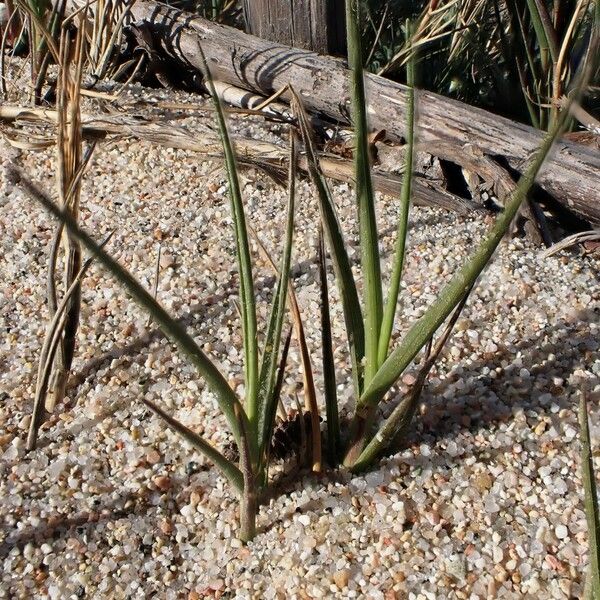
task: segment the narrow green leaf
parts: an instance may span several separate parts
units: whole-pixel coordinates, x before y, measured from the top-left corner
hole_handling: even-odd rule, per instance
[[[581,442],[581,451],[582,473],[585,497],[585,506],[588,528],[590,567],[588,583],[592,600],[600,600],[600,521],[596,482],[593,465],[593,459],[591,447],[587,409],[587,400],[586,393],[582,390],[579,408],[579,418]]]
[[[325,178],[320,168],[313,142],[309,122],[301,100],[294,90],[290,88],[294,113],[297,117],[305,148],[310,176],[317,190],[322,223],[330,250],[340,296],[342,303],[351,359],[355,392],[357,397],[361,396],[363,379],[362,375],[364,352],[364,327],[361,308],[348,254],[345,246],[343,234],[333,199]]]
[[[200,44],[198,44],[198,49],[206,84],[211,94],[215,108],[215,113],[224,153],[228,178],[230,198],[235,231],[237,257],[240,282],[240,291],[245,360],[245,376],[247,411],[251,431],[256,432],[258,415],[258,360],[257,323],[251,258],[248,240],[248,235],[234,149],[228,131],[223,109],[213,83],[209,68]]]
[[[240,439],[240,431],[236,408],[243,413],[238,399],[226,380],[214,364],[197,345],[193,338],[178,321],[172,318],[165,310],[123,266],[100,247],[77,223],[71,215],[54,204],[50,198],[21,176],[15,168],[9,166],[8,171],[11,180],[20,184],[32,199],[38,202],[50,213],[65,225],[71,235],[82,243],[95,258],[113,275],[132,297],[152,318],[171,341],[186,355],[213,392],[221,409],[225,415],[238,444]]]
[[[322,227],[319,236],[319,262],[320,282],[321,316],[322,359],[323,369],[324,391],[326,410],[328,458],[330,466],[334,468],[338,465],[341,454],[341,440],[337,398],[335,366],[333,352],[328,290],[325,247]]]
[[[270,429],[270,423],[276,414],[277,398],[273,395],[277,368],[282,328],[286,305],[293,240],[295,200],[296,161],[297,163],[295,134],[291,133],[287,220],[284,246],[276,289],[273,298],[270,319],[263,353],[259,381],[258,404],[258,446],[259,456],[263,456],[264,448],[269,442],[267,435]]]
[[[144,404],[164,420],[170,428],[180,435],[193,446],[213,462],[221,471],[239,493],[243,492],[244,486],[242,472],[230,461],[213,446],[199,435],[171,416],[150,400],[143,399]]]
[[[521,204],[527,196],[544,161],[556,139],[562,130],[569,113],[568,109],[562,112],[554,127],[546,136],[527,169],[520,179],[512,196],[507,202],[503,211],[498,217],[490,232],[477,249],[441,292],[438,297],[425,313],[410,329],[400,344],[389,356],[364,392],[358,403],[357,412],[367,414],[369,407],[373,407],[380,401],[425,344],[457,305],[466,292],[475,282],[489,261],[516,214]]]
[[[387,299],[384,310],[379,339],[378,354],[378,366],[382,365],[387,357],[398,301],[400,286],[405,258],[406,243],[408,228],[408,220],[411,196],[411,191],[414,162],[414,149],[415,141],[414,137],[415,117],[415,62],[414,53],[411,49],[407,66],[407,83],[408,87],[407,102],[406,147],[405,164],[400,201],[400,210],[394,258]],[[407,32],[411,31],[407,25]]]
[[[55,310],[47,330],[46,335],[40,355],[33,411],[27,441],[27,450],[32,450],[36,448],[38,430],[42,423],[44,414],[44,405],[53,362],[63,329],[64,321],[64,315],[83,278],[93,262],[94,257],[90,256],[84,263],[74,278]],[[112,237],[112,231],[99,246],[102,249]]]
[[[418,402],[428,375],[435,363],[449,338],[456,323],[465,305],[471,290],[469,290],[465,295],[455,310],[444,331],[436,342],[432,350],[433,339],[429,340],[425,358],[420,368],[415,382],[407,394],[394,409],[390,415],[379,428],[377,432],[364,449],[352,467],[352,472],[358,472],[367,468],[385,451],[391,446],[397,447],[408,432],[418,406]]]
[[[346,0],[346,14],[348,59],[351,72],[351,92],[355,147],[354,152],[356,198],[358,206],[360,249],[364,291],[365,371],[363,375],[367,386],[379,368],[378,359],[379,338],[383,308],[378,233],[376,220],[374,191],[372,183],[368,135],[367,112],[362,57],[360,22],[360,0]]]

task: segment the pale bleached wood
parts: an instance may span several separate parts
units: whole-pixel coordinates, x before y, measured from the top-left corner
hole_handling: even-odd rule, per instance
[[[81,120],[84,136],[96,139],[108,135],[136,138],[167,147],[189,150],[211,157],[222,157],[222,147],[217,134],[189,130],[183,127],[170,125],[166,120],[142,119],[138,113],[132,115],[117,113],[113,114],[82,114]],[[258,167],[284,180],[287,172],[286,162],[289,152],[285,147],[240,136],[232,136],[240,165]],[[431,182],[416,176],[413,183],[413,201],[418,205],[442,208],[466,215],[483,209],[473,202],[454,195]],[[0,105],[0,120],[52,124],[57,123],[57,114],[55,110],[7,105]],[[351,182],[353,177],[352,161],[330,154],[321,154],[320,159],[321,168],[326,176],[339,181]],[[0,130],[13,146],[24,149],[39,150],[51,147],[55,143],[52,134],[45,138],[34,138],[16,128]],[[393,197],[398,197],[401,189],[402,177],[376,170],[374,174],[374,186],[377,191]],[[299,169],[306,173],[308,168],[307,160],[301,155],[299,159]]]
[[[150,0],[138,0],[131,8],[133,19],[147,21],[162,35],[170,52],[190,66],[200,69],[199,44],[204,48],[214,78],[268,96],[286,85],[291,83],[303,99],[308,109],[346,123],[349,113],[348,72],[342,60],[318,55],[312,52],[276,44]],[[418,111],[417,134],[420,148],[441,158],[452,161],[473,172],[486,172],[488,158],[498,158],[520,173],[541,142],[543,134],[535,129],[474,107],[421,90],[418,94]],[[600,155],[595,149],[565,140],[560,140],[538,177],[539,185],[572,211],[593,223],[600,223],[600,194],[599,189]],[[374,129],[385,129],[390,140],[397,141],[403,139],[405,123],[406,89],[401,85],[369,73],[367,80],[370,125]]]

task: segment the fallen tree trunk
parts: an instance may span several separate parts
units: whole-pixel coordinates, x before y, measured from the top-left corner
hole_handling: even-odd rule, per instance
[[[310,110],[319,112],[338,121],[349,122],[348,72],[343,61],[302,50],[275,44],[244,33],[236,29],[207,21],[190,13],[180,11],[151,0],[139,0],[131,6],[132,19],[149,23],[167,52],[190,67],[200,70],[199,44],[204,49],[213,75],[216,79],[268,96],[288,84],[292,84]],[[520,172],[541,143],[543,134],[533,128],[432,93],[420,91],[418,95],[418,113],[417,134],[419,148],[482,175],[489,171],[489,159],[497,160]],[[600,209],[598,177],[600,170],[600,155],[595,149],[561,139],[539,175],[538,184],[558,201],[580,216],[596,224],[600,223]],[[405,123],[406,87],[369,73],[366,77],[369,101],[368,110],[371,128],[385,130],[388,140],[403,140]]]

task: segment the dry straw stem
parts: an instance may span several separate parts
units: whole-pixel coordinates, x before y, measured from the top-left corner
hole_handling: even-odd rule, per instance
[[[69,236],[64,235],[63,225],[59,223],[51,249],[48,270],[48,301],[52,322],[47,332],[39,362],[39,368],[33,412],[28,439],[28,448],[33,449],[36,444],[37,432],[43,421],[44,407],[49,413],[64,397],[66,384],[74,355],[80,310],[81,252],[78,242]],[[61,36],[60,45],[56,149],[57,153],[57,171],[58,193],[61,206],[77,220],[82,175],[91,155],[91,150],[83,159],[80,114],[80,91],[83,68],[83,35],[77,35],[72,49],[70,33],[64,29]],[[56,270],[61,240],[65,247],[65,270],[62,280],[65,295],[58,311]]]
[[[82,161],[82,142],[80,104],[80,94],[84,55],[84,37],[80,22],[80,28],[74,42],[75,49],[73,53],[71,34],[66,28],[62,30],[59,49],[60,53],[58,95],[57,161],[58,165],[57,179],[59,196],[62,207],[78,219],[81,187]],[[57,354],[49,396],[46,403],[49,410],[63,399],[66,383],[74,355],[80,308],[80,287],[77,286],[67,309],[61,346],[61,353]],[[65,271],[63,277],[63,288],[68,289],[81,263],[81,251],[78,243],[68,236],[61,235],[65,248]],[[49,266],[49,277],[53,279],[57,262],[51,262]],[[50,305],[55,298],[49,298]],[[54,282],[53,291],[57,288]]]
[[[322,460],[321,438],[319,420],[319,410],[317,400],[317,396],[310,353],[306,339],[303,322],[292,281],[288,285],[288,307],[291,313],[294,325],[294,332],[300,348],[303,376],[303,387],[305,399],[305,410],[309,412],[311,421],[312,463],[312,472],[320,472]],[[277,266],[255,230],[250,228],[252,234],[262,255],[276,276],[280,276]]]
[[[596,229],[594,230],[575,233],[562,239],[561,241],[546,249],[541,255],[543,258],[547,258],[563,250],[578,244],[587,242],[591,242],[600,240],[600,229]]]

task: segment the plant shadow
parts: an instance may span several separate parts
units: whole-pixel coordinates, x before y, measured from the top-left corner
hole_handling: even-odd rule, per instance
[[[0,526],[0,533],[4,539],[0,544],[0,559],[6,558],[13,548],[18,548],[22,551],[25,545],[32,543],[41,543],[63,537],[74,531],[78,537],[85,537],[89,529],[96,527],[100,524],[117,520],[132,515],[142,515],[147,513],[148,509],[147,503],[143,497],[132,493],[127,493],[103,505],[98,504],[94,509],[80,511],[70,515],[53,515],[46,519],[38,525],[17,529]]]
[[[466,382],[465,390],[446,399],[440,396],[461,375],[454,373],[460,366],[459,360],[434,392],[425,386],[421,400],[425,414],[415,417],[412,429],[396,452],[387,454],[381,458],[401,467],[401,471],[426,465],[434,471],[446,469],[453,464],[460,465],[461,458],[433,453],[425,458],[418,455],[418,447],[424,442],[432,444],[445,440],[454,440],[459,433],[476,434],[512,420],[518,411],[524,411],[528,417],[547,415],[550,419],[550,425],[560,430],[560,409],[577,409],[572,396],[579,390],[567,380],[580,367],[600,361],[600,340],[591,334],[590,325],[599,321],[599,308],[581,310],[570,323],[561,322],[519,341],[511,349],[501,348],[493,355],[468,366],[470,373],[479,372],[486,366],[490,372],[500,373],[495,377],[482,373]],[[354,476],[345,470],[328,470],[317,475],[304,469],[295,471],[297,476],[283,476],[273,482],[274,489],[268,499],[304,489],[307,484],[319,485],[324,478],[328,483],[347,483]],[[559,366],[564,383],[558,386],[549,381],[541,389],[536,387],[536,380],[552,371],[554,366]],[[502,446],[495,448],[485,447],[477,451],[478,459],[488,461],[498,454],[512,451],[512,447]],[[294,512],[301,512],[314,509],[313,503],[309,500],[265,528],[276,526],[284,518],[292,516]],[[400,399],[398,390],[383,411],[387,415]],[[410,447],[417,451],[415,457],[408,459],[396,453]],[[476,383],[482,395],[474,402],[468,391]],[[587,381],[590,388],[598,385],[600,378],[592,377]],[[530,373],[529,379],[520,375],[523,368]],[[518,354],[521,360],[517,368],[513,363]],[[370,471],[375,471],[381,467],[377,461]],[[474,330],[485,324],[473,324]],[[590,397],[591,402],[599,399]]]
[[[550,405],[554,404],[561,408],[573,409],[573,394],[579,390],[567,381],[577,368],[600,361],[600,339],[591,334],[590,325],[600,320],[600,308],[579,310],[576,318],[568,323],[560,322],[514,344],[512,349],[499,347],[492,357],[488,357],[468,366],[470,372],[480,372],[475,379],[483,394],[477,399],[479,406],[471,407],[468,397],[463,393],[440,400],[438,395],[459,376],[454,373],[460,362],[451,371],[443,384],[436,391],[436,395],[426,388],[421,401],[426,407],[435,405],[437,414],[424,421],[418,418],[416,424],[421,426],[414,430],[407,440],[408,444],[415,442],[416,438],[424,435],[432,441],[450,437],[459,430],[473,432],[488,428],[492,425],[510,420],[517,410],[530,411],[540,414],[550,411]],[[555,369],[560,368],[562,384],[554,384],[550,381],[542,382],[543,389],[536,389],[536,382]],[[587,381],[592,388],[599,383],[599,378],[595,376]],[[473,329],[483,330],[484,323],[474,324]],[[521,359],[518,368],[513,363],[519,353]],[[551,394],[551,403],[546,397],[540,401],[541,394]],[[520,372],[523,368],[529,373],[529,377],[522,377]],[[488,370],[485,375],[481,371],[485,366]],[[552,412],[553,419],[559,416]]]

